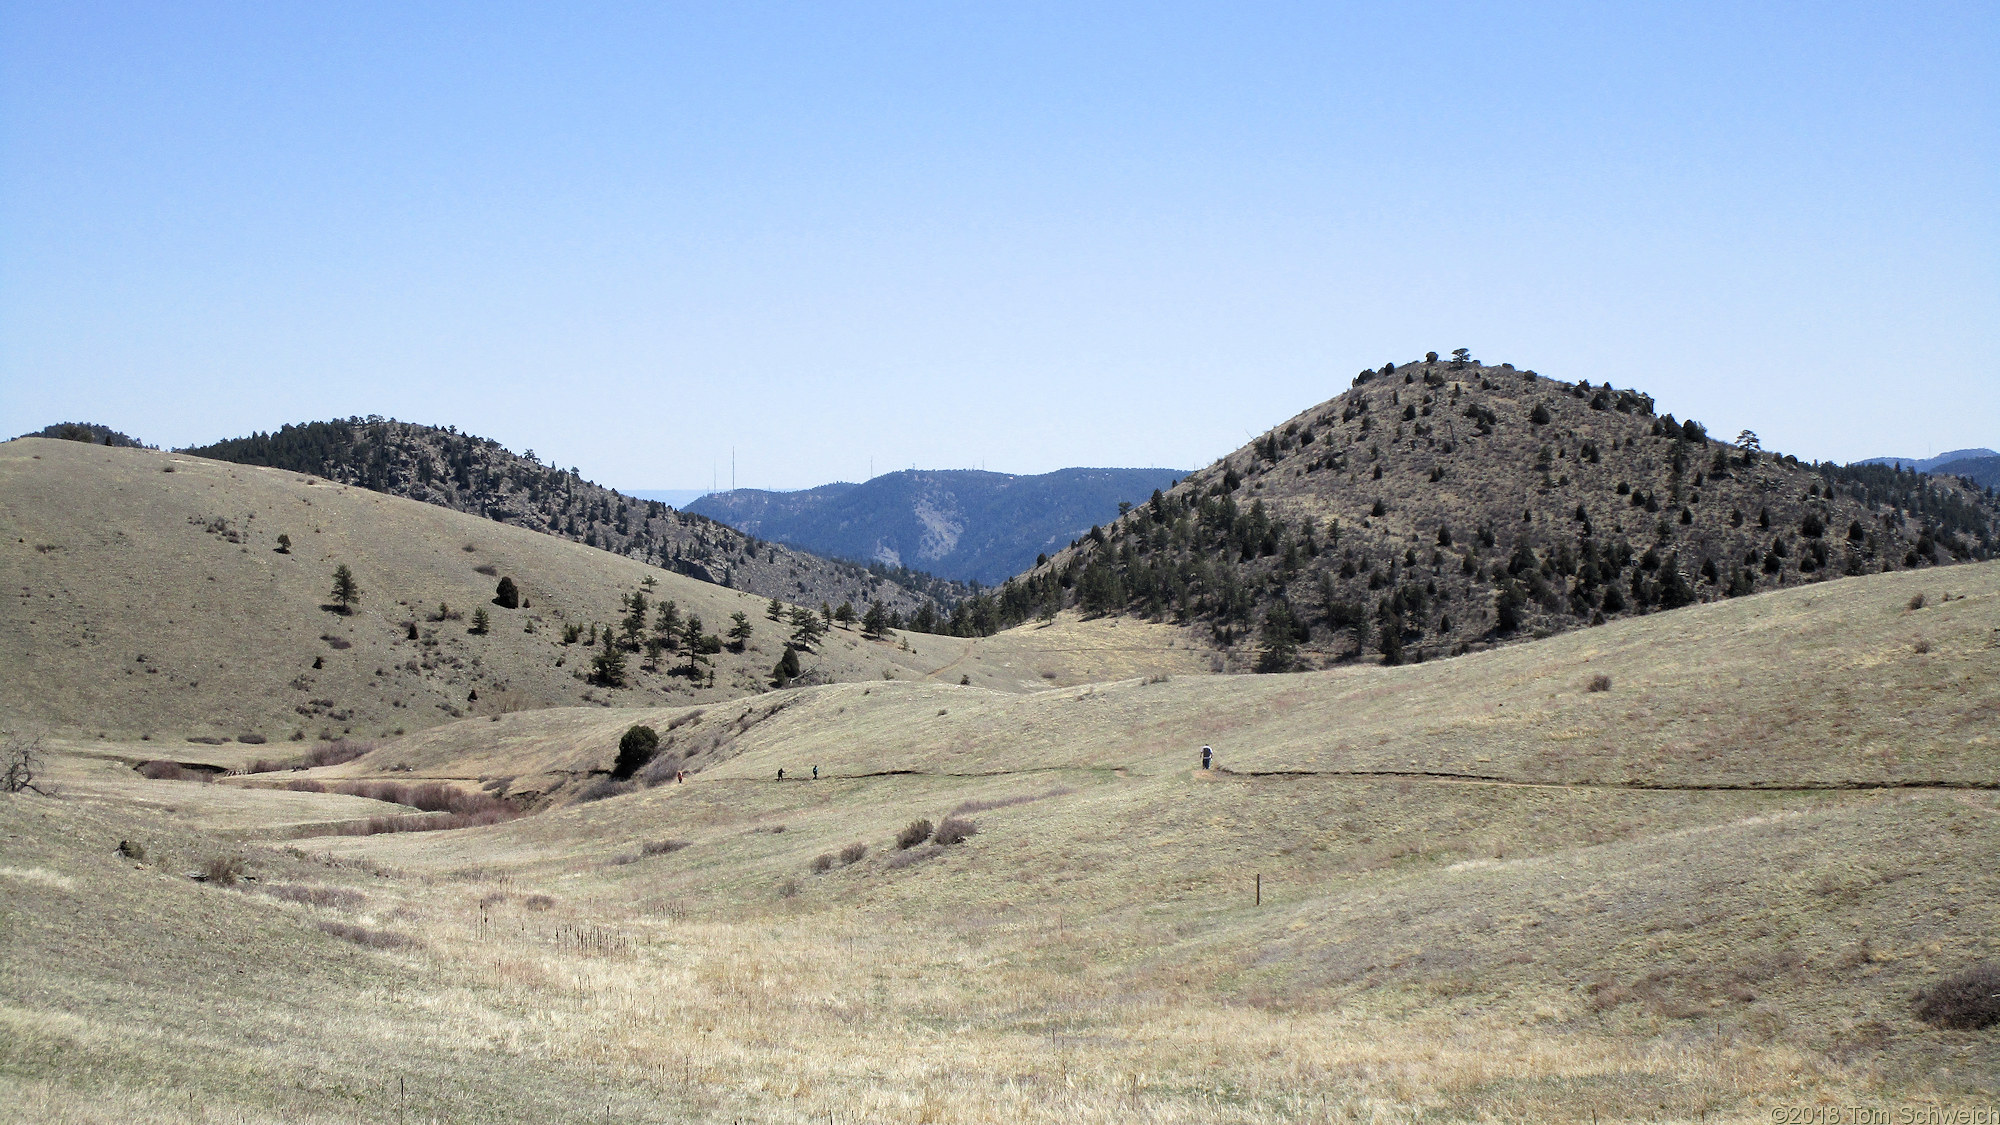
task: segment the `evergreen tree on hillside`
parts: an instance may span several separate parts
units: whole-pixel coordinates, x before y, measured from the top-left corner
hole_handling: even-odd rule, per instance
[[[342,563],[337,566],[333,574],[332,598],[342,614],[350,614],[352,605],[360,599],[362,592],[348,565]]]
[[[606,629],[602,634],[602,646],[593,659],[593,678],[599,685],[612,688],[624,687],[626,683],[626,663],[624,654],[610,630]]]

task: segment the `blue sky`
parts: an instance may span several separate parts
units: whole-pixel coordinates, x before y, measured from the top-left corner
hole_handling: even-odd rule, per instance
[[[914,465],[1038,472],[1073,464],[1199,466],[1343,387],[1359,368],[1458,347],[1555,376],[1638,387],[1722,434],[1755,427],[1770,447],[1833,460],[2000,443],[2000,9],[1990,4],[800,5],[40,4],[0,6],[0,430],[10,435],[60,420],[97,420],[167,446],[370,412],[461,427],[625,488],[704,487],[735,453],[739,484],[787,489]]]

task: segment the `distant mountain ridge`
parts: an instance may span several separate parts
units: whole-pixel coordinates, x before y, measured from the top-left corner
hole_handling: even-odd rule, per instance
[[[1984,448],[1968,448],[1953,451],[1927,458],[1889,457],[1875,457],[1852,463],[1863,465],[1887,465],[1927,473],[1941,471],[1947,466],[1957,461],[2000,457],[2000,451]]]
[[[562,537],[733,588],[804,605],[882,602],[889,612],[906,615],[933,601],[948,606],[965,593],[956,583],[886,567],[840,562],[757,540],[708,517],[679,511],[658,501],[637,499],[582,479],[577,472],[543,464],[530,453],[517,455],[492,440],[456,431],[370,416],[309,423],[178,451],[195,456],[288,470],[425,502]]]
[[[882,475],[862,483],[838,482],[792,493],[745,489],[709,494],[688,505],[686,511],[716,519],[743,532],[825,555],[917,569],[955,579],[995,584],[1034,565],[1038,556],[1058,551],[1091,528],[1118,518],[1120,503],[1137,504],[1187,474],[1171,469],[1070,468],[1033,476],[971,470],[908,470]]]

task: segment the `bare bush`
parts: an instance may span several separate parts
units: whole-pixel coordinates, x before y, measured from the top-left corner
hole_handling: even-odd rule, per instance
[[[810,869],[817,874],[822,874],[830,870],[836,864],[836,856],[832,853],[822,853],[811,860]]]
[[[1940,1027],[1965,1030],[1974,1030],[2000,1025],[2000,965],[1981,963],[1937,983],[1918,997],[1917,1014],[1926,1021]]]
[[[282,900],[327,909],[358,910],[365,902],[363,894],[350,889],[317,885],[289,884],[274,884],[261,888],[263,893]]]
[[[1926,597],[1924,593],[1920,592],[1910,599],[1908,603],[1908,609],[1911,611],[1917,611],[1923,609],[1926,604]]]
[[[1587,690],[1593,693],[1610,691],[1612,686],[1611,676],[1601,673],[1591,677],[1587,685]]]
[[[406,935],[390,931],[368,929],[364,927],[337,922],[323,921],[317,926],[324,933],[370,948],[387,950],[413,948],[419,945],[416,940]]]
[[[553,897],[543,894],[534,894],[526,897],[523,901],[523,907],[531,911],[545,911],[551,909],[556,905],[556,901]]]
[[[616,780],[610,777],[598,777],[585,785],[578,794],[577,800],[581,802],[592,802],[626,794],[634,791],[636,786],[633,782]]]
[[[866,856],[868,849],[864,843],[856,842],[845,846],[838,855],[842,865],[851,865],[859,861]]]
[[[641,854],[647,857],[671,853],[690,846],[690,842],[682,840],[663,840],[648,842],[642,845]]]
[[[885,865],[888,869],[897,870],[934,858],[944,853],[944,848],[934,843],[923,847],[899,852],[887,858]]]
[[[202,871],[202,879],[209,883],[222,886],[235,886],[243,876],[245,864],[241,856],[232,855],[215,857],[207,861]]]
[[[41,744],[39,739],[15,737],[7,742],[5,754],[6,762],[4,775],[0,775],[0,792],[17,793],[26,790],[43,793],[33,782],[41,764]]]
[[[1912,651],[1917,654],[1926,654],[1932,651],[1933,647],[1931,641],[1927,638],[1919,637],[1912,642]]]
[[[925,842],[931,838],[934,828],[932,822],[927,818],[918,818],[905,827],[896,837],[896,848],[905,851]]]
[[[975,822],[954,816],[947,816],[937,827],[934,839],[937,844],[943,846],[955,845],[977,834],[980,830]]]
[[[164,760],[151,760],[135,768],[140,775],[152,780],[198,781],[202,782],[211,781],[212,775],[207,771],[189,769],[176,762]]]

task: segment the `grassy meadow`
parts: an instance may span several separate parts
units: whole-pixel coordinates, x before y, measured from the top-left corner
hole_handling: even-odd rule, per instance
[[[450,722],[323,769],[202,781],[134,779],[123,746],[54,742],[44,776],[56,794],[0,797],[0,1118],[25,1121],[720,1121],[817,1122],[1767,1121],[1790,1106],[1981,1108],[2000,1099],[1995,1031],[1939,1029],[1914,1013],[1920,992],[1999,953],[2000,565],[1830,582],[1628,621],[1443,662],[1258,678],[1159,673],[1024,694],[944,682],[854,682],[674,708],[558,708]],[[652,723],[687,776],[477,829],[331,836],[381,801],[270,788],[277,782],[402,778],[505,791],[540,776],[609,770],[623,729]],[[976,825],[962,842],[897,845],[912,820]],[[1218,770],[1196,769],[1201,744],[1216,746]]]

